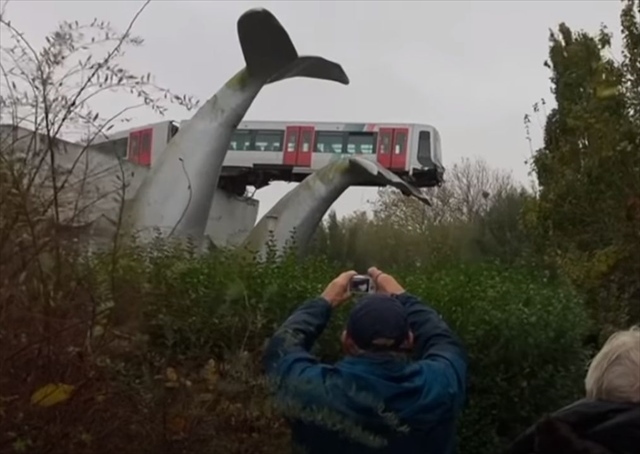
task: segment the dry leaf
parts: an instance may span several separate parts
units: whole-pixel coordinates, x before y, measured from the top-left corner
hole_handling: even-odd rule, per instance
[[[177,415],[169,418],[166,424],[166,427],[169,433],[170,438],[176,440],[184,438],[186,436],[187,426],[188,426],[187,421],[183,416]]]
[[[202,376],[205,380],[208,388],[213,388],[217,382],[219,377],[216,362],[212,359],[207,362],[207,364],[203,368],[201,372]]]
[[[55,384],[48,384],[38,389],[31,397],[31,404],[45,407],[49,407],[65,401],[70,397],[75,388],[74,386],[60,383]]]
[[[168,381],[172,381],[173,382],[178,380],[178,375],[175,369],[171,367],[168,367],[166,370],[165,374]]]
[[[179,386],[179,378],[178,374],[174,368],[170,367],[168,367],[165,372],[165,376],[166,380],[165,383],[165,387],[170,388],[175,388]]]

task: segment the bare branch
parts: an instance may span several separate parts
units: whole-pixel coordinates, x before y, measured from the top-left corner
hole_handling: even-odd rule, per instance
[[[116,31],[109,23],[95,19],[91,23],[81,24],[76,21],[64,21],[46,37],[46,44],[40,49],[35,49],[24,34],[7,19],[5,2],[0,17],[4,43],[0,51],[0,120],[11,123],[0,130],[0,170],[3,176],[0,198],[3,214],[0,224],[0,251],[19,251],[21,267],[27,267],[46,251],[57,254],[57,232],[66,225],[89,224],[106,212],[111,217],[118,212],[116,223],[120,227],[131,166],[92,148],[98,137],[105,139],[116,124],[131,121],[125,115],[145,105],[161,116],[167,111],[166,103],[174,103],[191,110],[200,103],[192,97],[176,94],[158,85],[149,73],[136,75],[118,63],[128,47],[140,47],[144,40],[132,34],[133,25],[148,5],[147,0],[136,13],[123,33]],[[111,96],[116,93],[124,93],[140,99],[135,103],[101,114],[93,107],[102,95]],[[72,137],[82,133],[83,143],[73,143]],[[45,282],[44,270],[39,277]]]

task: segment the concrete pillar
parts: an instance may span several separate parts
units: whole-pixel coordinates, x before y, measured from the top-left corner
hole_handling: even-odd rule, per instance
[[[224,190],[217,188],[210,211],[205,231],[205,235],[209,237],[214,244],[219,247],[234,247],[240,245],[250,233],[251,229],[255,226],[259,208],[259,201],[250,197],[244,196],[238,196]]]

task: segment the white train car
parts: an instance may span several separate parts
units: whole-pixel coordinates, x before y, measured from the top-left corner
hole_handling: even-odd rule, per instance
[[[165,121],[140,127],[109,133],[108,137],[97,136],[92,143],[92,147],[105,152],[113,154],[119,158],[125,159],[134,164],[150,167],[157,158],[162,152],[171,138],[176,134],[179,128],[178,123],[174,121]]]
[[[359,156],[379,163],[386,168],[419,187],[429,187],[441,184],[444,171],[442,161],[440,135],[433,126],[419,124],[391,123],[299,122],[242,121],[238,126],[232,137],[221,175],[220,186],[233,192],[242,193],[247,185],[262,187],[275,180],[292,181],[298,182],[336,158],[347,156]],[[114,134],[95,146],[141,166],[152,166],[155,160],[162,152],[171,138],[180,128],[175,121],[166,121]]]

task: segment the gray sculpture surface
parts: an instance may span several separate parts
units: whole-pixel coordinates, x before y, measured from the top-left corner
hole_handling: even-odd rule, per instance
[[[396,187],[406,195],[415,197],[429,206],[431,204],[421,191],[377,163],[358,157],[336,159],[312,174],[290,191],[259,221],[243,244],[244,249],[264,255],[269,239],[280,253],[292,239],[294,240],[299,254],[303,254],[314,233],[326,212],[339,196],[349,187],[355,185],[388,185]]]
[[[293,77],[307,77],[349,84],[349,79],[340,65],[320,57],[298,55],[287,33],[278,21],[268,10],[253,9],[244,13],[238,21],[238,33],[246,66],[234,76],[183,125],[146,176],[127,210],[125,225],[144,238],[158,230],[164,235],[191,239],[202,243],[208,215],[217,191],[217,184],[233,132],[264,85]],[[295,240],[300,254],[304,252],[325,213],[340,195],[351,185],[391,185],[429,205],[421,191],[377,163],[361,157],[337,159],[309,176],[281,199],[252,229],[243,245],[245,250],[264,253],[269,240],[273,238],[276,248],[281,251],[291,239]]]
[[[306,77],[334,81],[345,85],[350,82],[340,64],[315,56],[299,56],[286,31],[275,17],[266,9],[253,9],[244,13],[238,20],[237,28],[246,66],[234,76],[211,98],[205,103],[171,140],[142,183],[132,204],[126,211],[125,226],[139,234],[143,239],[158,230],[164,235],[188,237],[201,242],[225,155],[233,132],[264,85],[293,77]]]

